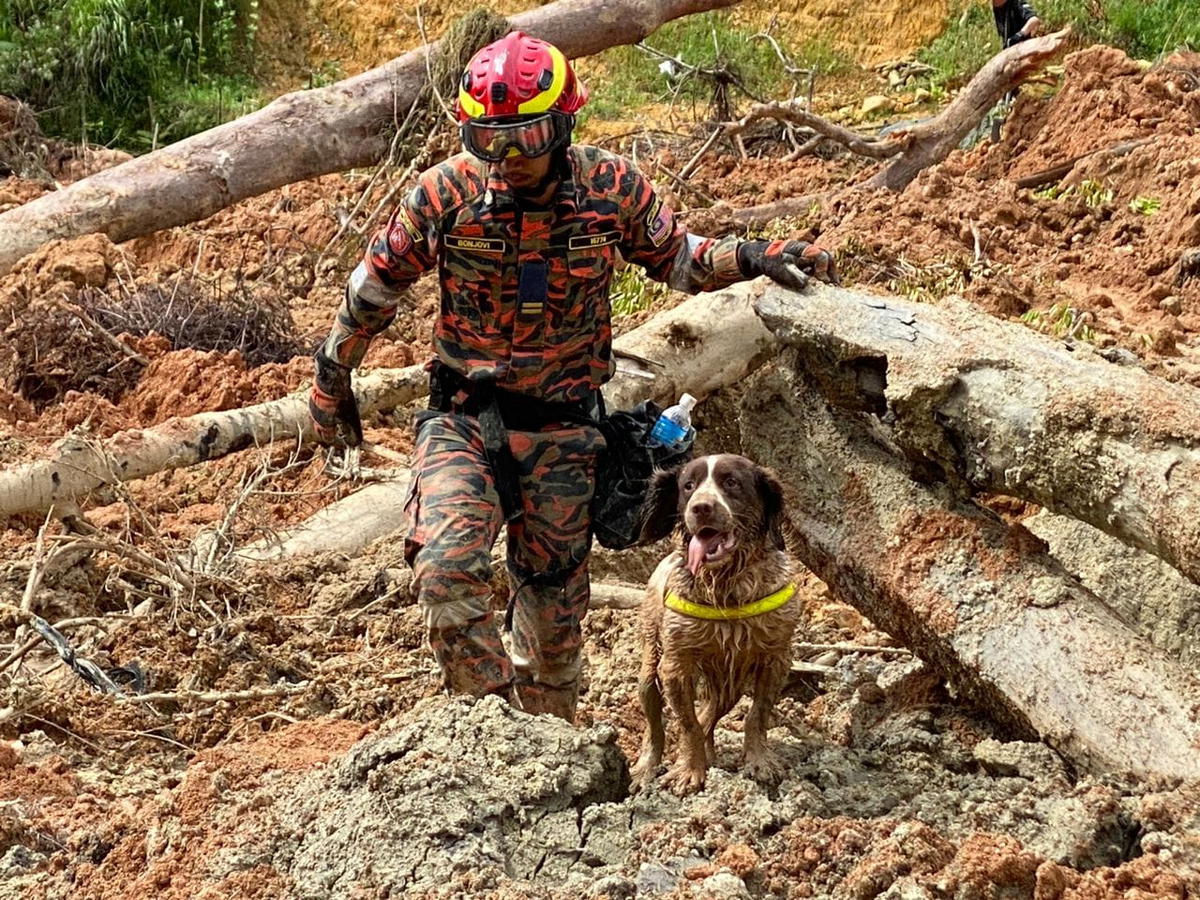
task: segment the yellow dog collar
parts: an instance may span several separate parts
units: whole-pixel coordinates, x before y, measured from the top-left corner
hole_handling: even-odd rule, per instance
[[[664,601],[666,607],[681,614],[696,618],[715,620],[725,620],[747,618],[773,611],[787,603],[795,593],[795,584],[788,584],[777,591],[759,600],[741,606],[724,608],[694,603],[681,597],[671,590],[666,593]]]

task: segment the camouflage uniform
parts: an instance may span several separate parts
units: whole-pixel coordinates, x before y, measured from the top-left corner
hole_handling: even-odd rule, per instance
[[[438,268],[442,305],[432,330],[437,361],[471,384],[495,386],[508,397],[562,404],[581,413],[593,409],[599,388],[614,374],[608,295],[617,251],[655,278],[687,292],[714,289],[742,280],[735,237],[718,241],[689,234],[657,196],[651,184],[626,160],[590,146],[566,147],[560,185],[546,210],[521,209],[501,176],[465,152],[427,171],[374,240],[351,278],[345,301],[323,351],[350,368],[360,363],[369,341],[391,323],[403,293],[423,272]],[[406,549],[434,651],[449,689],[477,694],[515,689],[525,709],[573,716],[580,666],[580,622],[588,603],[589,506],[595,457],[603,443],[599,431],[574,419],[519,425],[508,422],[508,445],[519,474],[521,516],[508,523],[508,569],[515,589],[510,603],[514,659],[506,657],[489,604],[490,551],[504,518],[478,418],[470,413],[470,391],[459,391],[447,408],[424,414],[419,424]]]

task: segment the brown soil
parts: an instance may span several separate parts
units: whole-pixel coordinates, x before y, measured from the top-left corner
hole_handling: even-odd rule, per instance
[[[288,876],[267,857],[227,864],[270,821],[277,802],[311,771],[341,757],[360,737],[439,692],[419,615],[405,589],[400,546],[386,539],[352,560],[334,553],[199,580],[195,592],[170,595],[156,572],[119,553],[96,553],[50,565],[35,607],[50,620],[110,615],[67,631],[80,653],[106,667],[142,664],[150,691],[240,691],[277,683],[306,684],[288,697],[120,705],[90,690],[43,646],[31,652],[18,676],[0,675],[0,896],[294,896]],[[733,207],[828,190],[834,201],[780,228],[837,249],[847,280],[932,298],[960,289],[987,314],[1009,317],[1063,303],[1088,314],[1096,343],[1126,349],[1163,376],[1200,384],[1200,279],[1176,284],[1178,255],[1200,241],[1200,63],[1188,56],[1148,71],[1110,50],[1093,49],[1069,56],[1060,90],[1044,97],[1027,88],[999,143],[955,153],[898,196],[838,190],[871,172],[860,160],[811,156],[792,163],[715,154],[703,160],[692,186]],[[963,787],[902,818],[872,805],[891,788],[867,779],[894,754],[890,740],[912,740],[907,765],[948,783],[981,770],[974,753],[998,732],[927,673],[908,673],[883,692],[880,655],[834,655],[826,678],[795,681],[781,705],[780,740],[793,741],[808,770],[778,797],[719,785],[688,808],[653,807],[636,826],[628,878],[644,863],[690,858],[674,896],[698,896],[725,869],[763,897],[1184,897],[1200,850],[1194,835],[1200,801],[1193,786],[1101,785],[1138,827],[1125,856],[1100,864],[1062,863],[1026,839],[1021,808],[995,799],[1023,789],[1012,776],[994,778],[982,799]],[[271,400],[302,386],[312,369],[309,356],[253,367],[238,352],[172,347],[160,336],[112,336],[148,361],[135,364],[70,311],[88,288],[117,294],[185,272],[223,284],[253,283],[283,300],[307,349],[328,329],[360,237],[336,237],[340,213],[355,206],[366,179],[334,175],[270,192],[194,224],[115,247],[98,235],[47,246],[0,280],[0,456],[7,467],[36,457],[69,430],[101,436],[179,416]],[[86,515],[105,536],[126,540],[158,559],[172,559],[237,505],[229,533],[240,545],[296,523],[357,486],[329,475],[319,454],[274,446],[155,476],[91,501]],[[635,755],[642,726],[636,688],[637,631],[628,613],[596,609],[586,624],[587,681],[578,724],[611,724],[622,752]],[[294,65],[307,65],[303,47],[355,47],[346,65],[364,65],[416,42],[399,6],[329,6],[329,23],[299,36],[284,28],[290,4],[264,5],[263,39],[301,41]],[[808,641],[886,646],[892,641],[812,578],[802,586]],[[1099,182],[1113,195],[1091,206],[1078,190],[1054,200],[1014,186],[1015,179],[1091,149],[1147,135],[1155,139],[1119,160],[1082,160],[1064,183]],[[437,287],[426,281],[391,336],[372,347],[368,365],[405,365],[424,358]],[[0,532],[0,619],[14,628],[40,521],[27,520]],[[869,58],[900,55],[945,14],[931,5],[896,30],[886,24],[899,5],[884,3],[847,19],[846,38],[886,31],[896,41],[860,50]],[[367,423],[369,440],[410,453],[410,419],[403,413]],[[647,576],[656,554],[597,557],[596,570],[634,582]],[[697,145],[681,141],[642,161],[663,185]],[[10,178],[0,183],[0,206],[27,202],[46,188],[40,181]],[[939,537],[933,521],[914,532],[897,567],[921,565],[921,544]],[[832,8],[813,3],[782,9],[797,22],[828,22]],[[868,784],[841,808],[778,805],[852,795],[860,780]],[[747,829],[752,809],[800,811]],[[511,883],[489,884],[466,895],[523,896]],[[705,437],[716,450],[731,430],[714,415]],[[428,29],[436,33],[450,6],[425,6]],[[1153,216],[1129,209],[1139,196],[1161,201]],[[1061,776],[1066,790],[1088,795],[1097,785]],[[676,206],[698,205],[698,196],[678,188]],[[761,22],[762,9],[738,12]]]

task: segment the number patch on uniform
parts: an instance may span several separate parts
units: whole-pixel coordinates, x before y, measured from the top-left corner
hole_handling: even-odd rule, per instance
[[[446,234],[443,239],[446,247],[453,249],[502,255],[505,251],[506,245],[504,240],[497,238],[472,237],[450,234]]]
[[[615,231],[601,233],[571,236],[568,241],[568,250],[580,250],[606,246],[617,243],[620,237],[620,232]]]

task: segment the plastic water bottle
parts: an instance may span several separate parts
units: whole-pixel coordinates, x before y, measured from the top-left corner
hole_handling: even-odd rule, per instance
[[[674,447],[684,440],[691,426],[691,412],[697,401],[692,395],[684,393],[678,403],[665,410],[654,424],[648,437],[647,444],[652,447]]]

